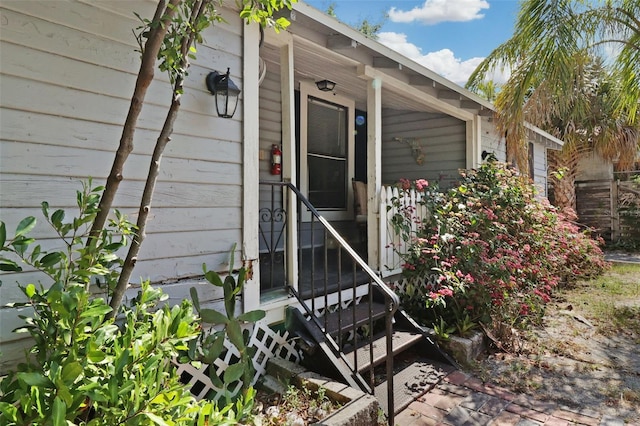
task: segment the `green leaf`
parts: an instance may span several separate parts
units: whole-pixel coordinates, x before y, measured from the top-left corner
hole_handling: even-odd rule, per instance
[[[255,311],[250,311],[242,314],[237,317],[237,321],[242,321],[254,323],[262,319],[266,316],[266,312],[262,310],[253,310]]]
[[[17,414],[17,408],[13,405],[3,401],[0,401],[0,410],[3,414],[4,418],[17,422],[18,419]]]
[[[29,232],[34,228],[36,224],[36,220],[34,216],[30,216],[25,218],[18,224],[14,238],[25,234]]]
[[[6,240],[6,226],[4,222],[2,221],[0,221],[0,247],[4,247]]]
[[[229,384],[240,379],[241,378],[245,368],[245,366],[243,363],[239,363],[228,366],[224,373],[223,379],[225,384]]]
[[[41,209],[44,216],[48,219],[49,218],[48,209],[49,211],[49,206],[48,202],[44,201],[41,204]]]
[[[48,388],[53,387],[53,383],[46,377],[42,374],[37,372],[21,372],[17,374],[17,378],[29,386],[43,387]]]
[[[62,370],[62,380],[66,383],[72,384],[82,373],[83,369],[81,363],[77,362],[72,362],[64,366]]]
[[[112,308],[108,305],[104,305],[100,304],[102,305],[93,306],[88,309],[87,309],[81,313],[80,317],[82,318],[95,317],[99,317],[107,314],[112,311]]]
[[[32,284],[28,284],[24,290],[25,295],[29,298],[31,298],[35,295],[36,291],[36,289],[35,285],[31,283]]]
[[[53,252],[47,254],[40,259],[40,265],[43,267],[50,267],[58,263],[62,258],[62,253],[58,252]]]
[[[226,329],[228,338],[234,346],[241,352],[246,346],[244,342],[242,331],[240,325],[239,321],[230,321],[227,325]]]
[[[204,275],[206,280],[212,284],[218,287],[222,287],[223,285],[222,279],[220,277],[215,271],[206,271],[205,269],[205,273]],[[203,265],[203,270],[204,268],[204,263]]]
[[[200,311],[200,315],[203,321],[214,325],[221,324],[225,324],[229,321],[227,317],[223,314],[215,310],[205,308]]]
[[[92,350],[88,351],[87,356],[90,362],[96,364],[100,363],[106,359],[106,357],[105,353],[101,351],[96,349],[97,350]]]
[[[65,216],[65,211],[61,209],[57,209],[51,216],[51,221],[54,225],[59,226],[62,222]]]
[[[53,402],[52,415],[52,420],[53,426],[66,426],[66,405],[62,399],[57,395]]]
[[[17,272],[22,271],[22,268],[15,262],[11,260],[3,258],[0,258],[0,271],[9,272]]]
[[[155,423],[156,424],[162,426],[169,426],[163,419],[156,415],[152,413],[148,412],[143,412],[141,413],[144,417],[145,416]]]
[[[208,349],[207,355],[204,361],[211,364],[218,358],[224,349],[224,334],[221,333],[216,337],[214,341]],[[214,371],[213,375],[215,375],[215,368],[210,370]]]
[[[190,294],[192,299],[193,305],[197,312],[200,313],[200,308],[199,297],[197,291],[195,287],[191,287],[190,290]]]

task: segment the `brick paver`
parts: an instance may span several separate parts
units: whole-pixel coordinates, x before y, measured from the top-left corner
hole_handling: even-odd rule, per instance
[[[607,416],[590,409],[573,410],[549,401],[541,401],[524,394],[515,394],[505,389],[485,383],[461,371],[453,371],[432,389],[412,403],[402,412],[396,416],[396,426],[413,426],[436,425],[461,426],[489,425],[494,426],[567,426],[579,425],[598,426],[627,426],[622,419]]]

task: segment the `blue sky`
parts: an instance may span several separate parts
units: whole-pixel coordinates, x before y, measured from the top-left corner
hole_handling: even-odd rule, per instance
[[[338,19],[353,26],[364,19],[374,23],[381,21],[385,13],[389,15],[379,35],[380,42],[453,81],[462,85],[480,61],[496,47],[511,37],[515,20],[519,9],[518,0],[336,0],[304,0],[310,5],[324,11],[333,2]],[[497,83],[504,81],[504,76],[494,76]]]

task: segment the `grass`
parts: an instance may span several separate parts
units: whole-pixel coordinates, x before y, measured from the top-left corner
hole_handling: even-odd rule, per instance
[[[610,270],[602,276],[594,280],[582,281],[570,287],[559,290],[556,296],[561,298],[570,306],[577,308],[587,319],[592,320],[600,333],[622,332],[626,334],[632,334],[640,339],[640,264],[614,264]]]

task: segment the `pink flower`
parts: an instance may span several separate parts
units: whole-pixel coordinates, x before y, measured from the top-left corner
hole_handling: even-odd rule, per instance
[[[432,300],[436,300],[441,296],[438,293],[430,292],[429,296]]]
[[[416,188],[421,191],[424,189],[426,189],[428,186],[428,181],[424,179],[419,179],[415,181]]]
[[[409,190],[411,186],[411,182],[407,179],[401,178],[400,181],[401,188],[404,190]]]
[[[438,290],[438,294],[439,294],[446,297],[447,296],[451,297],[453,296],[453,292],[451,289],[447,288],[440,288],[442,289]]]

